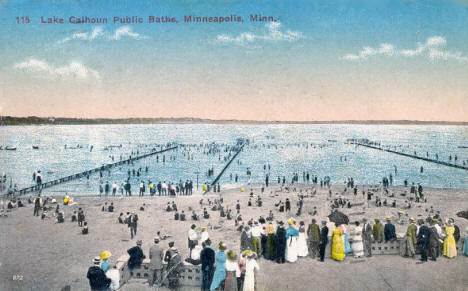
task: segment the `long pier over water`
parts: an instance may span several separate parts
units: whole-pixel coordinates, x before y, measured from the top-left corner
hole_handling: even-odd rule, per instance
[[[142,159],[147,157],[166,152],[175,149],[179,146],[176,145],[159,151],[154,151],[144,154],[133,157],[113,163],[103,165],[99,167],[81,172],[57,179],[32,186],[21,189],[16,191],[15,194],[19,193],[21,195],[51,187],[56,185],[65,183],[74,180],[80,179],[86,177],[91,174],[103,171],[108,170],[114,167],[125,164],[130,164],[130,162]]]
[[[351,141],[348,143],[352,144],[369,148],[387,152],[396,154],[416,159],[422,160],[433,163],[450,167],[466,170],[468,170],[468,167],[456,164],[446,162],[434,159],[429,158],[406,153],[380,147],[355,141]]]
[[[211,185],[212,186],[214,186],[219,180],[225,172],[230,165],[236,158],[243,149],[245,145],[245,142],[243,142],[240,146],[238,150],[229,161],[223,168],[221,171],[212,182]],[[203,192],[205,193],[209,192],[207,191]]]

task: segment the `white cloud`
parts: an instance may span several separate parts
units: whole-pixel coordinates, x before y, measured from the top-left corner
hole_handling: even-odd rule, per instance
[[[44,73],[51,77],[56,78],[72,78],[85,80],[88,79],[94,79],[99,80],[101,79],[100,75],[97,71],[87,67],[79,61],[70,61],[67,65],[59,67],[54,66],[42,60],[40,60],[33,58],[24,61],[16,64],[13,66],[15,69],[33,73]]]
[[[255,34],[251,32],[244,32],[236,36],[232,36],[225,34],[218,35],[216,39],[218,42],[227,43],[232,43],[240,45],[250,44],[257,40],[274,41],[287,41],[291,42],[303,38],[302,33],[297,31],[288,30],[284,32],[280,30],[281,26],[282,26],[280,22],[270,22],[265,25],[266,31],[262,34]]]
[[[365,47],[357,54],[348,54],[342,57],[342,59],[351,61],[364,60],[371,56],[379,55],[394,56],[412,57],[424,55],[430,60],[433,61],[438,59],[445,60],[455,60],[461,62],[468,62],[468,57],[462,55],[462,53],[458,51],[449,51],[444,49],[447,43],[446,39],[441,36],[434,36],[427,38],[426,43],[417,43],[417,49],[405,49],[397,50],[394,45],[386,43],[381,44],[379,48]]]
[[[120,40],[121,38],[126,36],[135,39],[142,39],[147,38],[147,37],[136,32],[134,32],[130,26],[123,26],[114,31],[114,34],[108,39],[115,40]]]
[[[117,29],[112,33],[104,31],[103,27],[97,26],[99,27],[94,27],[91,31],[79,32],[74,33],[70,36],[63,39],[58,42],[59,44],[67,42],[75,39],[80,40],[91,41],[96,39],[119,40],[123,38],[140,39],[144,39],[149,38],[146,36],[133,31],[132,27],[128,26],[122,26]]]

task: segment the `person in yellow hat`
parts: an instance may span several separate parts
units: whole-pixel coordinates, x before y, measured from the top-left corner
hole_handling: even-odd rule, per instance
[[[101,261],[102,261],[100,266],[101,268],[104,272],[105,273],[111,268],[111,264],[108,261],[108,260],[111,256],[111,254],[110,252],[106,250],[101,252],[100,257]]]
[[[227,253],[226,270],[226,276],[224,284],[224,291],[237,291],[238,287],[237,278],[240,278],[241,274],[241,273],[237,259],[237,256],[235,252],[231,250],[230,249]]]

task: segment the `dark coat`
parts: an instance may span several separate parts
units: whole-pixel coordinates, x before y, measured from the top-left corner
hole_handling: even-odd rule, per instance
[[[420,246],[424,249],[427,249],[429,245],[430,233],[430,231],[428,227],[424,225],[420,227],[419,232],[417,236],[417,241]]]
[[[127,252],[130,256],[128,263],[128,267],[131,269],[135,268],[140,266],[142,262],[145,257],[141,248],[142,247],[137,246],[133,246],[135,247],[130,248]]]
[[[214,250],[208,247],[207,247],[203,249],[200,254],[200,258],[202,266],[202,270],[209,271],[207,270],[212,270],[214,265],[215,259],[215,254]]]
[[[87,274],[87,278],[89,279],[90,286],[92,290],[108,290],[106,289],[110,286],[111,280],[112,279],[107,278],[103,270],[98,266],[91,266],[88,270]]]
[[[328,244],[328,233],[329,231],[327,226],[323,226],[325,227],[322,227],[320,234],[320,244],[324,244],[324,245]]]
[[[397,238],[396,237],[395,226],[393,224],[389,223],[387,223],[384,228],[384,231],[385,241],[393,240]]]
[[[275,238],[275,248],[277,257],[279,257],[283,255],[285,252],[287,239],[286,241],[286,229],[283,227],[281,226],[277,228]]]
[[[440,239],[439,235],[436,228],[433,226],[432,225],[429,229],[430,235],[429,239],[429,243],[430,247],[438,247],[440,243],[439,239]]]

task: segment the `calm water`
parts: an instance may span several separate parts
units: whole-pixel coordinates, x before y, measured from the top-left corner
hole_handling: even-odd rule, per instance
[[[408,154],[417,151],[419,155],[426,156],[427,151],[432,159],[437,152],[439,160],[448,161],[449,155],[458,156],[457,164],[468,163],[468,149],[459,146],[468,146],[468,127],[458,126],[339,125],[264,125],[252,126],[185,124],[160,124],[154,125],[25,126],[0,128],[0,146],[17,147],[16,151],[0,151],[0,172],[4,173],[20,188],[32,185],[32,175],[34,171],[41,170],[44,182],[97,167],[112,162],[112,155],[117,162],[121,154],[125,159],[132,151],[147,152],[156,145],[174,142],[192,146],[165,153],[166,162],[162,164],[162,154],[157,162],[156,156],[138,161],[132,165],[115,168],[101,178],[95,173],[89,180],[83,179],[45,189],[44,193],[56,193],[67,192],[76,195],[97,193],[100,181],[121,184],[126,179],[128,170],[142,168],[142,175],[131,179],[133,192],[141,180],[176,182],[192,179],[196,188],[197,171],[200,185],[213,179],[206,176],[207,169],[213,167],[216,175],[226,163],[224,159],[228,154],[224,149],[235,144],[237,138],[248,138],[251,142],[231,165],[220,181],[222,187],[234,187],[236,182],[230,179],[230,174],[239,176],[238,185],[248,183],[247,168],[252,171],[251,182],[262,183],[269,172],[271,182],[276,183],[278,176],[285,176],[289,182],[293,173],[298,171],[301,182],[303,170],[319,177],[330,176],[332,183],[343,183],[347,177],[353,177],[358,184],[378,184],[384,176],[394,175],[394,184],[401,185],[405,179],[428,187],[445,188],[468,188],[468,171],[448,167],[375,150],[344,144],[347,138],[365,138],[379,142],[383,145],[401,146]],[[203,154],[209,150],[204,144],[216,143],[221,152],[214,154]],[[108,145],[121,145],[121,148],[105,149]],[[270,164],[270,170],[264,170],[264,165]],[[419,173],[421,165],[425,172]],[[40,146],[36,151],[32,145]],[[73,149],[78,145],[83,145],[78,149]],[[89,145],[94,145],[91,152]]]

